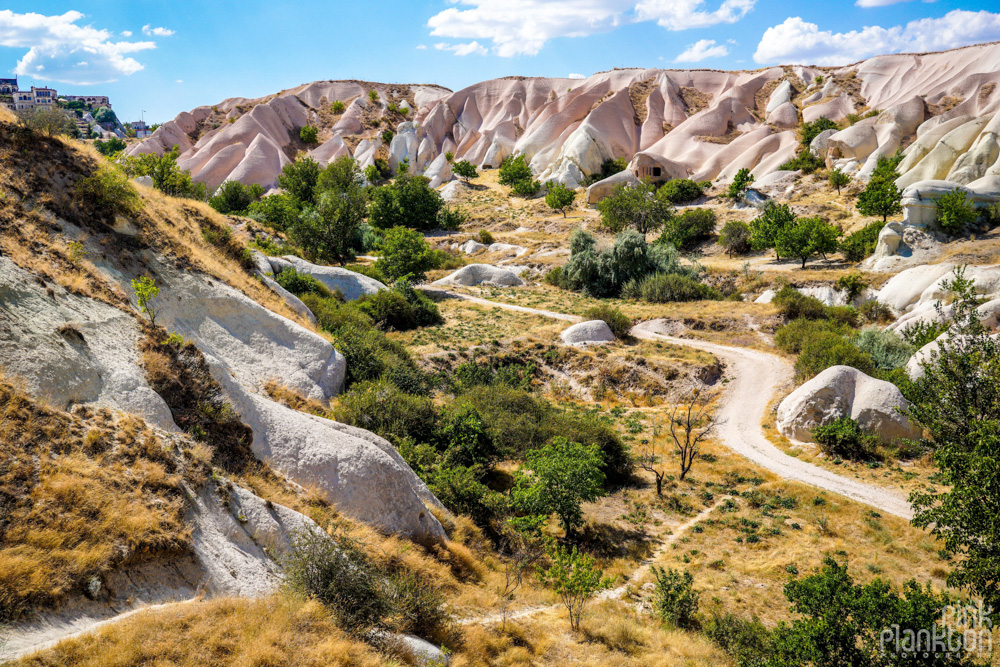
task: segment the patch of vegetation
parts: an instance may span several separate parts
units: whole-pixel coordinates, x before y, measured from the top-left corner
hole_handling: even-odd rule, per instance
[[[584,312],[583,317],[587,320],[600,320],[605,322],[609,327],[617,338],[622,339],[627,338],[630,334],[632,326],[632,320],[628,317],[619,309],[612,306],[602,304],[602,305],[591,307]]]
[[[750,226],[746,222],[732,220],[726,223],[721,230],[719,236],[717,243],[724,248],[730,258],[735,254],[740,255],[748,253],[752,247],[751,241],[752,235]]]
[[[856,461],[868,461],[880,458],[878,452],[879,440],[877,435],[863,431],[858,423],[849,417],[841,417],[828,424],[816,427],[813,431],[813,436],[823,452],[829,456],[838,457]]]
[[[595,206],[601,214],[601,226],[611,233],[619,233],[631,228],[643,235],[658,230],[673,217],[673,209],[671,204],[656,196],[656,188],[652,183],[645,182],[637,184],[623,183],[616,186],[611,194],[600,201]]]
[[[864,191],[857,197],[857,210],[864,215],[876,217],[882,216],[884,225],[889,215],[894,215],[901,212],[901,194],[895,183],[900,176],[896,168],[899,162],[896,158],[880,157],[870,180]]]
[[[866,225],[862,229],[847,235],[840,243],[840,249],[846,260],[853,262],[859,262],[874,253],[879,235],[884,226],[883,223],[873,222]]]
[[[426,177],[401,174],[390,184],[377,187],[370,192],[369,223],[377,229],[388,229],[394,227],[406,227],[418,230],[431,230],[439,224],[439,214],[444,205],[439,193],[428,186],[430,182]]]
[[[742,168],[737,173],[727,190],[727,197],[735,201],[741,200],[746,194],[754,180],[753,176],[747,168]]]
[[[956,188],[939,197],[936,203],[937,207],[937,223],[944,231],[950,234],[958,234],[977,221],[979,215],[973,203],[968,197],[967,192],[960,188]]]
[[[667,221],[657,243],[670,243],[679,250],[689,250],[711,237],[715,230],[716,220],[715,214],[712,210],[703,208],[685,210]]]
[[[251,205],[260,200],[264,193],[264,188],[257,184],[246,186],[238,181],[227,180],[219,187],[214,196],[209,199],[209,205],[218,212],[224,214],[241,215],[245,214]]]
[[[683,204],[698,198],[703,194],[703,189],[701,185],[689,179],[672,179],[663,184],[657,192],[657,197],[672,205]]]

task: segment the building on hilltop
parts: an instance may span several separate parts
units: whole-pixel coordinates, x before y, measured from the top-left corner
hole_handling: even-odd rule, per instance
[[[67,102],[82,102],[97,107],[102,107],[113,108],[107,96],[91,95],[66,95],[61,98]]]
[[[144,121],[140,120],[141,121],[134,121],[130,123],[131,128],[135,131],[137,138],[147,138],[152,135],[152,131]]]
[[[0,104],[13,111],[23,111],[38,108],[53,108],[58,98],[57,91],[53,88],[32,86],[28,91],[19,90],[17,78],[12,79],[0,79]]]

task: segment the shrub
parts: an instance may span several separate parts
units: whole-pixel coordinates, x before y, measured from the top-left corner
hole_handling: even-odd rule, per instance
[[[791,319],[805,318],[810,319],[824,319],[827,314],[827,307],[820,301],[814,297],[805,295],[787,284],[776,293],[772,301],[786,318]]]
[[[878,438],[872,434],[863,432],[858,423],[849,417],[841,417],[828,424],[813,428],[813,436],[823,452],[829,456],[845,458],[851,460],[870,460],[878,458],[877,451],[879,443]]]
[[[597,249],[594,237],[582,230],[576,230],[570,237],[571,258],[559,276],[562,283],[570,289],[579,290],[596,297],[614,296],[620,293],[622,286],[632,280],[639,280],[651,272],[673,273],[691,276],[697,276],[697,270],[680,264],[679,252],[670,244],[647,245],[642,234],[634,231],[623,232],[617,236],[613,247]]]
[[[652,571],[656,580],[653,596],[653,607],[662,622],[667,623],[678,628],[691,628],[697,625],[696,616],[699,595],[693,588],[693,577],[687,570],[682,573],[669,568],[665,569],[653,566]]]
[[[439,193],[429,187],[429,181],[426,177],[404,174],[397,177],[393,183],[375,188],[370,191],[369,223],[375,228],[386,229],[393,227],[408,227],[412,229],[425,230],[431,229],[440,223],[439,215],[444,203]]]
[[[79,198],[97,209],[103,214],[134,216],[142,211],[142,201],[135,189],[123,173],[112,165],[101,163],[92,174],[79,180],[76,185],[76,193]]]
[[[949,324],[945,322],[931,321],[918,321],[907,326],[900,332],[903,339],[917,350],[934,341],[949,328]]]
[[[632,321],[619,309],[615,307],[601,304],[587,309],[583,316],[585,320],[602,320],[608,325],[617,338],[622,339],[628,337],[632,327]]]
[[[155,279],[146,276],[142,276],[131,281],[131,286],[141,312],[148,316],[151,324],[155,326],[155,309],[151,302],[159,296],[159,289],[155,283]]]
[[[310,145],[318,143],[318,130],[315,126],[306,126],[300,128],[299,137],[302,142]]]
[[[485,245],[489,245],[494,244],[495,240],[492,234],[487,230],[481,228],[474,237],[478,242]]]
[[[312,258],[329,262],[343,263],[354,258],[366,205],[365,194],[359,182],[353,182],[343,190],[332,187],[318,191],[316,206],[308,206],[288,230],[291,239]]]
[[[445,154],[446,160],[447,162],[452,163],[454,159],[454,153],[451,151],[447,151]]]
[[[566,217],[566,208],[572,205],[576,197],[576,192],[566,187],[564,184],[550,181],[547,185],[547,193],[545,197],[545,201],[549,208],[560,212]]]
[[[380,290],[373,294],[364,296],[357,301],[356,307],[366,314],[380,329],[389,330],[404,331],[419,327],[442,323],[442,319],[437,305],[425,295],[413,288],[412,284],[405,280],[398,280],[390,289]]]
[[[124,150],[127,146],[125,141],[117,137],[113,137],[106,141],[95,141],[94,145],[98,152],[102,155],[109,157]]]
[[[839,228],[817,217],[800,219],[778,230],[775,239],[775,251],[780,256],[801,258],[801,268],[805,268],[807,260],[816,254],[826,255],[837,250],[838,246],[838,238],[841,232]]]
[[[489,488],[481,482],[482,471],[477,467],[472,468],[455,465],[438,466],[431,474],[427,484],[435,496],[452,512],[470,517],[478,526],[489,527],[493,521],[509,512],[507,497]]]
[[[518,183],[527,182],[533,182],[533,174],[525,156],[523,154],[511,155],[503,161],[499,170],[499,183],[506,186],[515,187]]]
[[[399,442],[409,439],[416,442],[434,442],[439,415],[431,397],[413,395],[396,386],[386,378],[358,383],[340,396],[334,412],[338,421],[368,430],[393,442]]]
[[[839,196],[841,193],[841,188],[849,184],[851,180],[849,176],[838,168],[834,168],[830,173],[828,179],[830,186],[836,188]]]
[[[956,188],[951,191],[939,197],[937,201],[937,223],[945,231],[952,234],[961,233],[967,226],[976,222],[978,214],[974,205],[967,195],[966,191],[960,188]]]
[[[657,197],[669,203],[674,205],[688,202],[696,199],[702,195],[703,188],[697,183],[688,179],[673,179],[663,184],[657,192]]]
[[[840,244],[840,249],[846,260],[853,262],[858,262],[868,257],[874,252],[880,232],[884,228],[884,223],[871,222],[862,229],[847,235]]]
[[[344,536],[331,537],[318,530],[301,532],[293,537],[291,549],[284,562],[287,585],[296,593],[316,599],[335,615],[338,625],[350,634],[361,637],[373,630],[382,628],[391,609],[384,587],[383,578],[377,567],[367,556],[359,544]]]
[[[513,184],[511,189],[513,194],[524,198],[533,197],[540,190],[542,186],[540,182],[532,179],[524,179]]]
[[[255,184],[247,187],[238,181],[226,180],[218,189],[215,194],[209,201],[209,205],[221,214],[244,214],[251,205],[262,197],[264,193],[262,186]]]
[[[727,192],[728,198],[735,200],[742,199],[755,179],[747,168],[741,168],[738,172],[729,186]]]
[[[806,174],[810,174],[825,166],[824,161],[811,153],[807,148],[799,151],[795,158],[781,165],[778,169],[792,171],[799,170]]]
[[[839,277],[835,284],[836,289],[844,294],[847,303],[851,303],[864,292],[869,283],[860,273],[850,273]]]
[[[980,211],[980,216],[983,223],[992,227],[1000,225],[1000,201],[991,204]]]
[[[294,199],[288,194],[275,194],[263,198],[250,204],[246,211],[248,216],[278,231],[286,231],[297,218],[299,213]]]
[[[831,129],[839,129],[837,123],[824,116],[822,116],[813,121],[803,123],[800,129],[800,140],[801,146],[808,148],[816,137],[824,131]]]
[[[702,241],[709,238],[714,232],[716,223],[715,213],[709,209],[700,208],[685,211],[666,222],[658,242],[670,243],[680,250],[690,249]]]
[[[814,336],[804,343],[801,353],[795,365],[796,374],[799,379],[808,379],[833,366],[840,365],[849,366],[857,369],[868,375],[873,375],[877,369],[870,355],[860,350],[849,341],[841,336],[831,332]]]
[[[794,354],[800,353],[806,345],[810,344],[816,338],[831,333],[841,337],[849,333],[849,327],[827,319],[813,319],[799,318],[792,321],[778,329],[775,334],[775,346],[782,350]]]
[[[380,136],[382,141],[384,145],[389,146],[391,143],[395,135],[391,129],[387,129],[382,132]]]
[[[395,227],[386,231],[382,254],[375,264],[376,268],[387,278],[392,281],[403,279],[419,281],[424,279],[426,271],[432,269],[434,264],[431,248],[421,233],[404,227]]]
[[[619,233],[631,227],[644,235],[661,227],[673,216],[672,206],[665,201],[657,198],[654,185],[645,182],[637,184],[622,183],[616,186],[612,193],[596,204],[596,208],[601,214],[601,223],[604,228],[613,233]]]
[[[345,103],[339,100],[335,100],[335,101],[331,103],[331,112],[335,114],[342,114],[345,110]]]
[[[716,290],[699,282],[691,276],[676,274],[652,273],[639,280],[632,280],[623,287],[623,294],[626,298],[639,299],[653,303],[681,302],[712,299],[713,300],[721,299],[722,295]]]
[[[369,90],[368,95],[369,100],[373,103],[377,102],[379,98],[378,92],[376,90],[372,89],[373,90]]]
[[[392,282],[383,275],[374,264],[349,264],[344,267],[345,269],[367,276],[385,284],[388,284]]]
[[[858,310],[859,314],[865,322],[876,324],[884,324],[892,320],[894,316],[892,311],[889,306],[881,302],[876,299],[872,299],[863,303]]]
[[[391,577],[387,583],[387,599],[390,609],[395,631],[414,635],[440,641],[443,635],[449,635],[450,616],[446,608],[444,595],[439,587],[413,572],[402,571]]]
[[[907,362],[915,351],[915,348],[895,332],[871,327],[857,332],[850,340],[860,351],[869,355],[878,370],[888,371],[905,366]]]
[[[458,176],[462,178],[468,183],[472,178],[476,178],[478,174],[476,167],[472,163],[467,160],[463,160],[452,165],[452,171]]]
[[[297,296],[308,294],[314,294],[323,297],[328,298],[332,296],[331,291],[310,274],[298,272],[294,267],[288,267],[275,276],[275,281],[285,289]]]
[[[440,229],[449,230],[457,230],[468,220],[468,216],[461,208],[455,207],[442,206],[438,213],[437,220],[437,225]]]
[[[750,251],[751,247],[751,231],[749,225],[744,222],[734,220],[726,223],[721,230],[719,236],[717,243],[724,248],[730,258],[735,254],[740,255],[744,254]]]

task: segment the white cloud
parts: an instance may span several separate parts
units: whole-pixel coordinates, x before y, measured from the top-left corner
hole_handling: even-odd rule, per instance
[[[179,79],[175,81],[177,82],[175,83],[179,84],[183,84],[184,82],[184,80],[183,79]]]
[[[465,56],[473,54],[480,55],[487,55],[488,50],[476,40],[468,43],[451,44],[443,43],[438,43],[434,45],[435,49],[443,51],[451,51],[457,56]]]
[[[820,30],[816,24],[807,22],[798,17],[790,17],[781,24],[768,28],[763,35],[754,54],[754,61],[758,63],[779,63],[800,62],[819,65],[832,65],[845,64],[883,53],[940,51],[978,43],[1000,40],[1000,14],[982,11],[953,10],[942,17],[915,20],[905,25],[886,28],[878,26],[867,26],[859,30],[842,33]]]
[[[417,51],[418,50],[425,50],[427,49],[427,45],[423,44],[420,44],[415,47]]]
[[[908,1],[910,0],[858,0],[855,2],[856,6],[868,8],[886,6]]]
[[[448,0],[459,6],[446,9],[431,17],[428,24],[434,36],[458,39],[488,40],[495,54],[502,57],[537,54],[549,40],[561,37],[581,37],[608,31],[625,24],[652,21],[669,30],[680,30],[738,21],[754,6],[755,0],[723,0],[716,10],[705,11],[706,0]],[[717,0],[707,0],[714,4]]]
[[[574,73],[570,73],[567,78],[576,80],[585,79],[586,77],[582,74]]]
[[[115,81],[122,76],[128,76],[143,69],[143,65],[128,55],[157,47],[153,41],[130,42],[126,41],[112,42],[113,32],[77,24],[85,15],[73,10],[54,17],[35,13],[19,14],[9,10],[0,10],[0,47],[29,49],[16,65],[14,72],[21,76],[29,76],[48,81],[86,85]]]
[[[674,62],[699,62],[705,59],[710,58],[724,57],[729,54],[728,48],[724,45],[717,45],[715,40],[710,40],[702,39],[690,45],[679,55],[675,58]]]
[[[176,31],[162,27],[153,27],[148,24],[142,27],[142,33],[148,36],[167,37],[174,35]]]
[[[121,31],[121,35],[128,38],[132,37],[133,35],[132,31],[125,30],[127,31]]]

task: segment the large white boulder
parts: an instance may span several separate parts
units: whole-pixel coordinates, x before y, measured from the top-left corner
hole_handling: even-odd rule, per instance
[[[339,267],[315,265],[299,257],[289,255],[278,258],[274,257],[268,258],[275,276],[287,268],[293,268],[300,273],[304,273],[310,275],[332,291],[339,291],[347,301],[355,300],[363,296],[373,294],[387,287],[381,282],[367,276]]]
[[[561,339],[565,344],[575,346],[583,346],[595,344],[603,344],[615,341],[616,337],[607,323],[602,320],[592,320],[572,325],[561,333]]]
[[[508,269],[485,264],[470,264],[433,283],[438,286],[474,286],[483,284],[501,287],[520,286],[524,285],[524,281],[514,272]]]
[[[846,366],[835,366],[827,369],[798,388],[782,401],[777,411],[777,425],[780,432],[787,437],[802,442],[813,442],[812,429],[847,416],[857,421],[862,428],[874,432],[884,443],[900,438],[917,438],[922,432],[900,411],[907,407],[907,402],[897,387],[891,383],[873,378],[856,369]]]

